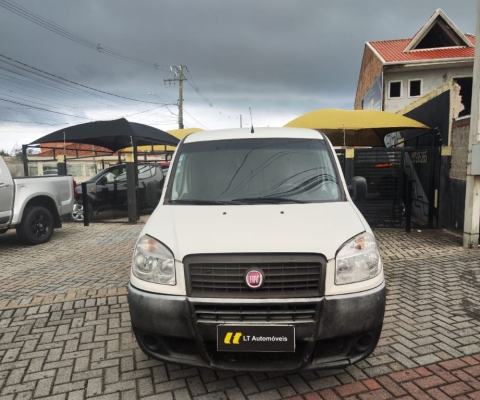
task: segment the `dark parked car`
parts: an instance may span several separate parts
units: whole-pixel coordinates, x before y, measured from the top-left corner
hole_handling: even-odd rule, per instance
[[[166,176],[170,167],[170,161],[163,161],[159,162],[159,166],[160,165],[165,176]]]
[[[127,207],[127,191],[126,168],[126,164],[119,164],[108,168],[101,171],[87,181],[88,202],[85,206],[82,202],[82,185],[76,185],[76,192],[74,209],[70,217],[71,221],[82,222],[84,218],[84,213],[88,212],[90,217],[96,212],[115,209],[123,209]],[[161,166],[155,163],[140,163],[138,167],[139,199],[139,207],[144,208],[149,206],[147,202],[147,185],[153,181],[160,191],[163,184],[164,176]]]

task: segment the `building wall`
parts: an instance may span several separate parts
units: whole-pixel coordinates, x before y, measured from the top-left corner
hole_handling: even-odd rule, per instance
[[[363,98],[370,88],[375,80],[382,71],[382,63],[369,47],[365,44],[365,48],[360,71],[354,107],[356,109],[362,109],[362,100]]]
[[[111,165],[116,164],[116,160],[100,162],[84,161],[80,160],[72,163],[68,161],[67,166],[67,174],[72,176],[78,182],[83,182],[89,179],[99,171]],[[28,170],[29,176],[35,177],[36,176],[45,176],[44,172],[47,170],[56,170],[58,165],[56,162],[41,160],[37,161],[30,161],[28,164]],[[25,177],[23,162],[20,160],[14,157],[5,159],[7,167],[14,178]]]
[[[473,73],[473,67],[454,67],[431,69],[418,69],[414,70],[406,68],[385,69],[384,74],[384,111],[396,112],[404,108],[421,97],[429,93],[450,80],[451,78],[466,77],[471,77]],[[410,98],[408,96],[408,82],[412,79],[422,79],[422,83],[421,96]],[[388,89],[391,81],[402,81],[402,98],[389,99]]]
[[[451,159],[452,164],[450,174],[451,178],[466,181],[467,163],[467,154],[469,138],[470,118],[465,118],[453,122],[451,139],[452,153]]]
[[[450,212],[448,228],[459,232],[463,232],[464,224],[465,201],[466,191],[466,181],[467,159],[470,123],[470,118],[465,118],[453,122],[451,138],[452,146],[451,166],[450,175],[450,184],[449,191],[451,192],[450,205],[451,212]]]
[[[69,157],[73,157],[77,156],[77,149],[78,151],[78,157],[82,157],[95,156],[95,152],[98,152],[97,156],[112,154],[113,153],[109,150],[103,147],[86,144],[74,143],[51,142],[53,143],[44,143],[40,145],[40,151],[39,156],[44,157],[53,157],[53,152],[52,148],[59,149],[54,151],[56,156],[64,154],[63,148],[65,147],[68,150],[65,150],[65,155]]]

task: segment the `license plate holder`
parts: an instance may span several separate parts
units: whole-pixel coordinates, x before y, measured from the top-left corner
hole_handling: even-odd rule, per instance
[[[228,324],[217,326],[217,350],[224,352],[295,352],[295,327],[292,325],[233,325]]]

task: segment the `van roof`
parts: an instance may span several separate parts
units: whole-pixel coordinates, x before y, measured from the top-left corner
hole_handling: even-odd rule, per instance
[[[210,131],[203,131],[192,133],[186,137],[184,143],[219,140],[238,139],[270,138],[294,138],[317,139],[323,140],[323,136],[318,131],[310,129],[282,127],[283,128],[254,128],[254,133],[251,133],[251,128],[244,128],[226,129]]]

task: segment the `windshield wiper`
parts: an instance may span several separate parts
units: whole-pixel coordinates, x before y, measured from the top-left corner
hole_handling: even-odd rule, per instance
[[[290,198],[282,197],[249,197],[245,198],[241,198],[232,200],[233,202],[248,203],[271,203],[275,204],[286,203],[307,203],[304,201]]]
[[[240,202],[232,201],[211,200],[191,199],[178,199],[176,200],[169,200],[168,203],[171,204],[182,204],[203,205],[223,205],[236,204],[240,204]]]

